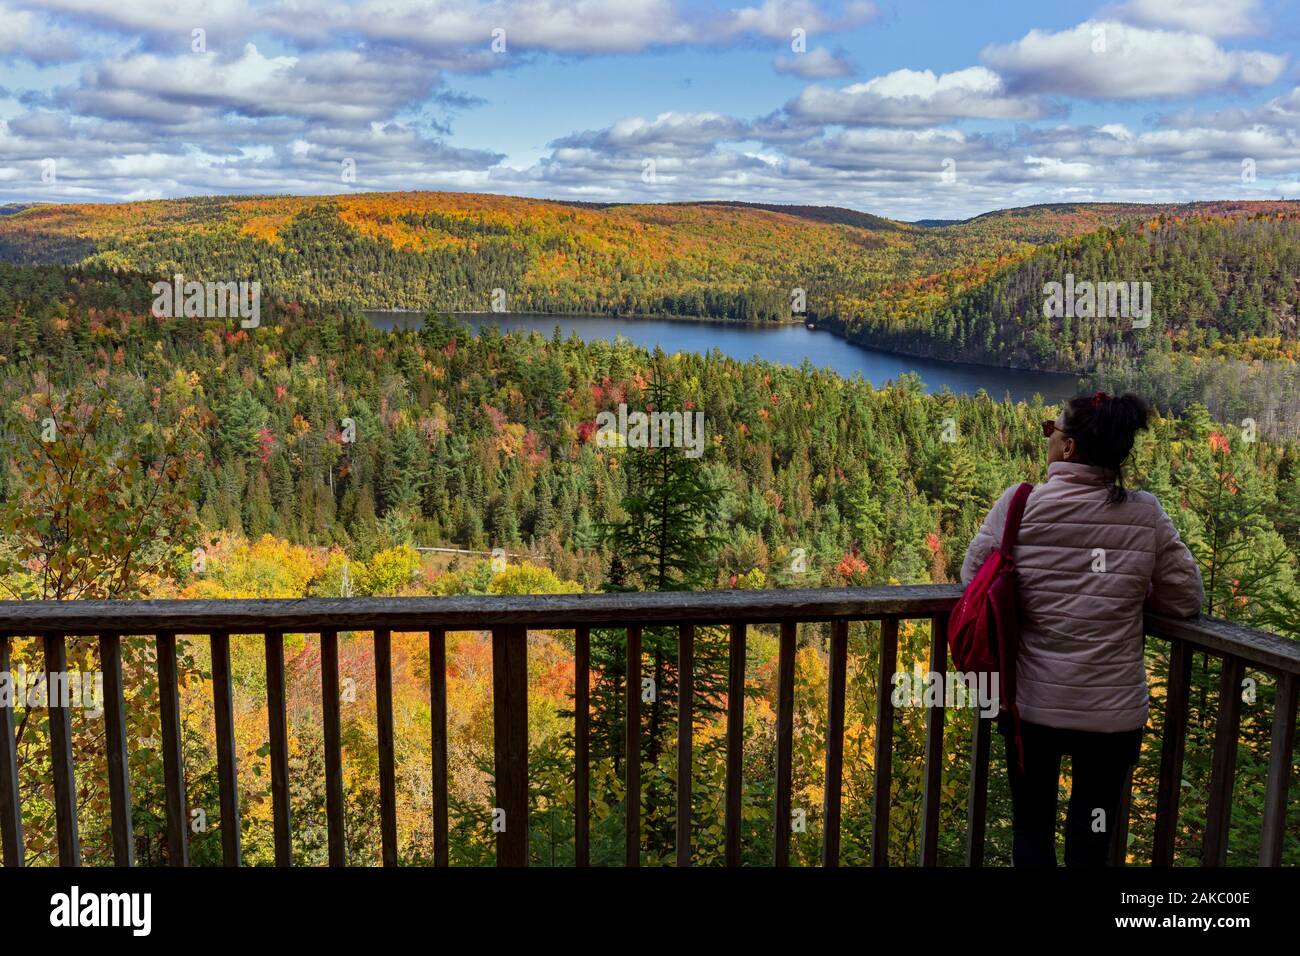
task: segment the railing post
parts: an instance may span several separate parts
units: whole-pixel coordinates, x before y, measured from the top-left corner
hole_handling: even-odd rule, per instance
[[[0,706],[0,849],[5,867],[21,867],[24,862],[24,845],[16,752],[16,744],[12,706]],[[10,639],[8,635],[0,635],[0,673],[12,680],[10,649]]]
[[[679,628],[678,681],[677,801],[676,828],[676,866],[690,867],[692,851],[692,770],[693,748],[694,625],[686,624]]]
[[[347,864],[344,796],[341,745],[341,713],[338,633],[334,630],[322,630],[319,635],[322,684],[323,725],[328,853],[330,867],[341,867]]]
[[[888,866],[890,807],[891,803],[894,712],[892,693],[887,689],[892,687],[894,674],[897,668],[897,655],[899,619],[893,616],[881,620],[881,637],[877,678],[877,694],[875,718],[874,774],[872,811],[873,821],[872,866]]]
[[[65,638],[61,635],[45,635],[44,640],[47,703],[59,861],[61,866],[80,866],[80,855],[70,714],[69,709],[58,702],[67,687],[67,664]]]
[[[842,779],[847,673],[848,621],[837,620],[832,623],[828,675],[828,718],[827,725],[824,798],[824,828],[822,854],[822,866],[830,868],[840,865]]]
[[[177,664],[176,633],[163,632],[156,635],[156,647],[164,771],[168,861],[171,866],[188,866],[188,813],[181,730]]]
[[[527,633],[525,627],[512,625],[493,629],[494,745],[497,809],[504,814],[503,825],[496,832],[497,866],[527,866],[529,853],[528,786],[527,662]]]
[[[134,845],[131,792],[129,776],[128,749],[121,664],[121,636],[115,633],[104,633],[99,637],[100,663],[104,678],[104,718],[106,742],[106,758],[110,796],[111,828],[114,862],[119,867],[133,866]]]
[[[234,734],[233,695],[230,661],[230,635],[226,632],[215,632],[210,637],[221,822],[220,826],[223,852],[223,864],[228,867],[242,866],[240,804],[239,800],[236,743]]]
[[[935,866],[937,862],[942,775],[944,759],[943,749],[945,710],[942,702],[927,709],[924,769],[924,786],[922,806],[921,866]],[[932,631],[930,665],[931,672],[943,678],[947,669],[947,632],[948,614],[932,617]]]
[[[629,625],[626,630],[624,751],[625,791],[625,867],[638,867],[640,862],[640,763],[641,759],[640,738],[640,681],[642,646],[642,631],[640,625]]]
[[[1202,867],[1226,866],[1231,810],[1232,795],[1240,721],[1241,692],[1244,664],[1240,658],[1228,654],[1223,660],[1219,692],[1219,709],[1215,732],[1205,833],[1201,856]]]
[[[973,713],[973,726],[971,751],[970,782],[967,811],[966,865],[973,868],[982,867],[986,836],[987,792],[993,719],[984,717],[977,708]]]
[[[747,626],[742,623],[733,623],[730,628],[727,708],[725,802],[725,862],[728,867],[739,867],[741,862],[741,820],[743,800],[743,750],[746,644]]]
[[[774,864],[779,867],[788,866],[792,825],[792,759],[794,708],[794,677],[797,631],[797,623],[785,620],[781,625],[778,659],[778,688],[777,692],[774,845]]]
[[[434,865],[439,868],[449,866],[448,817],[447,709],[446,634],[445,629],[433,629],[429,633],[431,736],[433,832],[434,842]]]
[[[288,867],[292,865],[291,810],[289,794],[288,743],[284,650],[284,633],[280,631],[268,631],[265,635],[266,674],[272,803],[273,807],[273,834],[275,866]]]
[[[1300,680],[1295,673],[1286,672],[1279,675],[1275,698],[1275,706],[1266,789],[1264,818],[1262,827],[1259,865],[1272,867],[1281,866],[1283,840],[1286,832],[1286,818],[1288,789],[1296,732],[1298,690],[1300,690]]]
[[[381,861],[385,867],[398,866],[394,725],[392,691],[392,659],[391,630],[377,627],[372,634],[375,658],[377,742],[379,765],[381,836]]]
[[[1178,819],[1190,692],[1192,657],[1188,644],[1180,639],[1171,639],[1161,753],[1160,773],[1158,786],[1152,860],[1153,866],[1170,866],[1173,862]]]
[[[590,696],[590,632],[588,627],[577,627],[575,631],[574,743],[575,749],[575,866],[586,867],[590,865],[590,773],[589,750]]]

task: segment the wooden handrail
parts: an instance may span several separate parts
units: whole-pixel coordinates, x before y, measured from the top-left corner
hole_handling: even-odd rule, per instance
[[[376,664],[383,863],[397,864],[391,653],[391,632],[428,632],[430,651],[434,864],[447,866],[446,631],[472,630],[492,633],[495,740],[495,817],[498,865],[526,865],[528,858],[527,630],[572,629],[575,635],[575,674],[584,685],[589,680],[591,628],[624,630],[628,685],[625,706],[626,863],[640,861],[640,738],[638,669],[643,628],[669,626],[678,629],[683,713],[691,713],[695,626],[726,625],[730,636],[725,813],[726,863],[742,863],[742,759],[745,643],[750,625],[780,624],[774,863],[788,866],[790,841],[781,818],[790,808],[794,656],[798,623],[831,622],[823,864],[838,865],[848,622],[881,621],[880,687],[885,687],[896,661],[899,620],[931,620],[930,669],[947,669],[946,621],[961,589],[944,586],[569,595],[247,600],[0,602],[0,667],[8,669],[10,636],[42,637],[48,670],[66,669],[65,642],[70,636],[97,635],[106,674],[107,758],[115,864],[131,866],[130,787],[123,722],[119,640],[125,635],[152,635],[157,645],[169,863],[187,865],[187,804],[175,656],[177,635],[209,635],[213,652],[214,699],[224,863],[241,865],[229,660],[230,635],[263,635],[266,645],[268,724],[275,859],[282,866],[292,863],[283,635],[314,632],[320,639],[330,864],[347,864],[338,697],[338,633],[344,631],[373,632]],[[1202,865],[1225,863],[1240,720],[1239,682],[1247,668],[1279,675],[1259,862],[1277,866],[1281,858],[1300,681],[1300,642],[1215,618],[1176,619],[1147,614],[1145,631],[1171,647],[1153,853],[1156,866],[1173,862],[1193,652],[1223,658]],[[75,781],[67,709],[50,702],[52,776],[60,861],[75,866],[81,856],[72,794]],[[938,857],[944,730],[943,707],[931,708],[927,718],[920,864],[936,865]],[[22,865],[22,821],[9,711],[0,719],[0,843],[6,865]],[[972,737],[965,862],[982,864],[991,720],[980,717]],[[678,728],[677,864],[691,864],[691,722]],[[589,862],[589,788],[584,780],[575,782],[575,858],[580,866]],[[587,687],[575,692],[575,774],[589,774]],[[878,791],[872,807],[872,863],[888,861],[889,803]],[[889,793],[892,733],[877,728],[875,786]],[[883,693],[875,709],[879,725],[893,724],[894,710]],[[1128,813],[1123,812],[1115,840],[1124,840]]]
[[[623,627],[631,620],[643,625],[814,622],[837,620],[918,619],[949,612],[961,594],[957,585],[913,585],[858,588],[742,590],[683,592],[432,597],[105,601],[0,601],[0,636],[97,636],[107,631],[125,634],[261,634],[267,632],[372,631],[376,626],[394,631],[483,630],[514,625],[532,628]],[[1271,671],[1300,674],[1300,642],[1211,616],[1182,619],[1147,613],[1144,627],[1151,636],[1181,640],[1217,656],[1230,655]]]
[[[344,598],[38,602],[0,601],[0,633],[25,636],[48,634],[94,635],[109,627],[122,634],[150,634],[162,630],[203,635],[215,629],[235,634],[260,634],[270,627],[283,632],[370,631],[376,626],[398,631],[422,631],[434,627],[450,630],[490,630],[497,627],[625,627],[630,620],[645,626],[685,623],[705,624],[805,622],[839,619],[870,619],[884,616],[925,617],[950,610],[961,592],[955,585],[824,589],[737,590],[680,592],[382,598]]]

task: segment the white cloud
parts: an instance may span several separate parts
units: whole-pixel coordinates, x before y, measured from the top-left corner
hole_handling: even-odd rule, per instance
[[[1209,128],[1225,130],[1237,130],[1255,127],[1273,127],[1300,130],[1300,86],[1295,88],[1254,108],[1236,107],[1210,112],[1188,109],[1161,117],[1159,121],[1162,126],[1176,128]]]
[[[539,0],[535,2],[475,2],[471,0],[369,0],[338,14],[343,25],[370,39],[428,50],[446,50],[454,46],[490,50],[496,29],[505,45],[504,54],[496,57],[504,64],[511,51],[542,50],[561,53],[633,53],[658,44],[690,43],[699,39],[699,34],[679,18],[671,0],[630,0],[616,5],[598,0]]]
[[[1037,179],[1078,180],[1088,179],[1095,174],[1095,168],[1089,163],[1076,161],[1072,162],[1062,160],[1056,157],[1045,157],[1025,155],[1026,175]]]
[[[78,90],[67,94],[71,103],[85,114],[129,117],[163,123],[190,122],[206,112],[219,115],[232,112],[248,117],[298,116],[321,120],[363,122],[390,116],[396,109],[429,96],[438,81],[438,73],[428,71],[412,56],[367,57],[355,51],[331,51],[292,56],[265,56],[250,42],[237,58],[227,60],[212,52],[165,57],[143,53],[89,67]]]
[[[1037,99],[1007,95],[999,75],[983,67],[971,68],[939,75],[931,71],[903,69],[837,90],[815,85],[804,90],[789,106],[790,113],[809,121],[827,123],[886,125],[929,125],[939,121],[967,118],[1029,120],[1044,116],[1044,107]]]
[[[177,51],[190,48],[192,29],[204,29],[214,42],[221,40],[236,42],[254,29],[277,31],[281,21],[275,4],[254,4],[252,0],[115,0],[9,0],[19,6],[35,7],[51,15],[60,15],[82,27],[105,29],[137,37],[156,37],[162,40],[165,48]]]
[[[790,57],[778,57],[773,64],[777,72],[809,78],[829,78],[849,75],[855,71],[849,59],[842,54],[836,54],[823,47],[818,47],[802,54],[797,54]]]
[[[1287,57],[1264,52],[1223,50],[1209,37],[1184,32],[1144,29],[1113,21],[1089,21],[1068,30],[1053,33],[1033,30],[1015,43],[985,47],[981,58],[1009,79],[1010,88],[1018,92],[1055,94],[1098,99],[1122,99],[1181,96],[1270,84],[1282,74]]]
[[[1157,27],[1170,27],[1212,37],[1226,37],[1256,34],[1262,31],[1264,25],[1258,0],[1130,0],[1117,11],[1120,18],[1130,22]]]
[[[558,149],[584,149],[606,154],[630,155],[640,158],[648,156],[698,154],[711,151],[719,142],[744,138],[748,134],[746,125],[735,119],[713,112],[691,113],[665,112],[650,120],[640,117],[631,117],[619,120],[606,129],[573,134],[554,141],[551,146]]]
[[[11,59],[25,59],[41,65],[76,59],[80,53],[74,34],[70,31],[51,23],[47,17],[0,3],[0,60]]]
[[[809,0],[764,0],[763,6],[733,9],[721,18],[715,30],[722,35],[733,36],[752,33],[774,39],[791,39],[793,29],[801,29],[807,34],[837,31],[857,27],[873,19],[877,13],[875,5],[867,0],[852,0],[844,4],[843,14],[837,17],[824,13],[818,4]]]
[[[208,32],[209,44],[237,44],[260,32],[285,35],[304,45],[323,45],[344,36],[416,50],[434,57],[435,68],[476,71],[509,64],[511,52],[543,51],[569,55],[633,53],[664,46],[708,46],[746,37],[789,40],[795,27],[812,34],[836,32],[856,27],[876,16],[875,6],[866,0],[847,0],[836,17],[811,0],[765,0],[760,4],[699,13],[678,0],[362,0],[352,4],[328,0],[41,0],[17,0],[80,18],[119,32],[149,38],[154,48],[171,51],[188,46],[191,28],[200,27]],[[504,30],[505,56],[492,51],[493,30]]]

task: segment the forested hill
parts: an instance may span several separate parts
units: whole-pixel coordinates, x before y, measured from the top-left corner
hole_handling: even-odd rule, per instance
[[[1296,359],[1300,309],[1300,215],[1278,211],[1244,216],[1160,216],[1134,224],[1108,226],[1041,247],[971,285],[952,281],[953,273],[940,277],[931,302],[918,312],[871,310],[843,321],[848,332],[901,351],[935,357],[1067,371],[1091,369],[1135,347],[1265,360]],[[1055,319],[1044,316],[1044,286],[1070,275],[1077,282],[1150,283],[1149,323],[1140,330],[1119,316],[1067,314]],[[1007,229],[1005,220],[992,228]]]
[[[288,300],[455,311],[488,310],[492,289],[504,289],[510,310],[658,313],[749,319],[790,319],[792,288],[806,289],[809,318],[838,317],[848,322],[882,313],[904,317],[927,312],[939,296],[970,287],[1043,246],[1110,227],[1132,226],[1154,218],[1221,222],[1262,215],[1300,216],[1295,203],[1222,203],[1179,206],[1092,204],[1038,206],[998,212],[939,227],[902,223],[842,208],[710,202],[601,206],[478,194],[421,192],[320,197],[213,197],[102,205],[39,205],[0,217],[0,258],[10,262],[102,265],[153,276],[184,272],[194,278],[261,278],[265,291]]]
[[[415,192],[321,197],[212,197],[105,205],[37,205],[0,216],[0,259],[23,263],[59,263],[137,273],[148,280],[177,273],[196,279],[257,278],[266,293],[286,302],[461,311],[488,311],[500,289],[508,311],[664,314],[762,321],[813,319],[865,342],[909,353],[1056,370],[1100,373],[1170,351],[1229,359],[1295,361],[1300,204],[1293,202],[1217,202],[1180,205],[1056,204],[1009,209],[943,225],[903,223],[847,209],[716,202],[653,204],[585,204],[477,194]],[[1070,273],[1080,280],[1153,283],[1154,321],[1143,333],[1109,319],[1079,322],[1042,318],[1042,285]],[[792,299],[799,288],[805,292],[806,313],[792,312]]]

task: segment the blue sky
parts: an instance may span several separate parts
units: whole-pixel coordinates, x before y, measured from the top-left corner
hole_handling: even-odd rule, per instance
[[[1163,201],[1300,196],[1300,21],[1295,0],[1121,0],[1117,3],[917,0],[744,0],[738,3],[680,3],[669,0],[158,0],[0,0],[0,202],[103,201],[231,193],[330,193],[408,189],[450,189],[611,202],[715,199],[840,205],[903,219],[965,217],[998,208],[1056,201]]]

